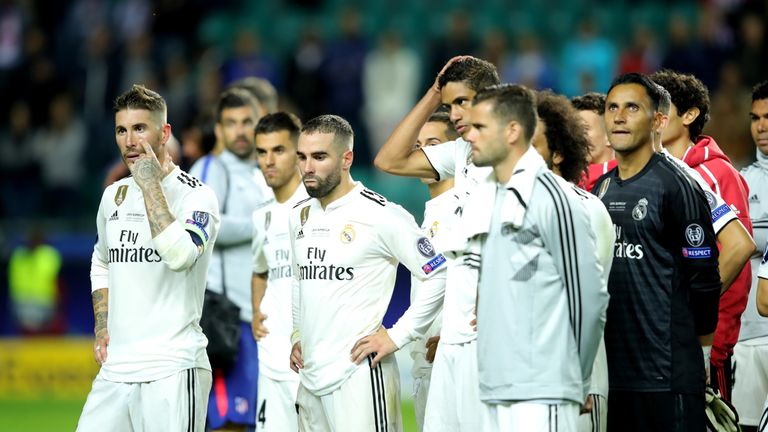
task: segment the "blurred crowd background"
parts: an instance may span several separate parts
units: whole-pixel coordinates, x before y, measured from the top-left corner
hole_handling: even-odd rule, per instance
[[[143,83],[165,97],[182,167],[187,168],[210,148],[213,106],[220,91],[232,81],[248,76],[263,77],[277,88],[280,109],[295,112],[304,120],[325,112],[347,117],[356,132],[354,176],[410,210],[419,221],[427,193],[415,180],[398,179],[374,171],[370,161],[393,128],[429,86],[447,59],[457,54],[473,54],[495,63],[504,82],[519,82],[538,89],[550,88],[571,97],[591,90],[605,92],[614,75],[630,71],[651,72],[664,67],[695,74],[711,89],[711,119],[703,133],[713,136],[738,168],[755,159],[749,133],[750,86],[768,77],[768,1],[710,0],[677,2],[625,0],[541,0],[529,3],[506,0],[216,0],[0,0],[0,263],[0,335],[64,334],[89,336],[93,330],[88,272],[95,235],[94,217],[109,168],[120,163],[114,140],[112,99],[135,83]],[[27,357],[0,358],[0,395],[22,382],[51,379],[31,369],[12,368],[41,356],[39,349]],[[75,383],[75,395],[90,383],[94,367],[78,377],[64,369],[58,383]],[[14,311],[14,300],[21,296],[43,306],[38,310]]]

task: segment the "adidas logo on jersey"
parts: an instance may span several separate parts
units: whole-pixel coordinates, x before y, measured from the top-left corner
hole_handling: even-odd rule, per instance
[[[109,221],[117,221],[119,219],[118,212],[116,209],[115,212],[110,216]]]
[[[759,203],[760,201],[757,194],[755,193],[749,197],[749,203]]]

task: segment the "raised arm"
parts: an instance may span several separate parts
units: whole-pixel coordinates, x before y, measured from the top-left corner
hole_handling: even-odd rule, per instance
[[[450,64],[464,57],[454,57],[446,64],[437,76],[433,84],[421,99],[399,124],[379,151],[374,161],[374,165],[379,169],[390,174],[404,176],[424,178],[438,178],[437,173],[422,150],[415,148],[415,145],[419,131],[433,113],[441,105],[441,90],[438,83],[439,78]]]
[[[178,271],[187,269],[193,265],[206,248],[208,243],[207,232],[193,233],[187,230],[179,223],[171,212],[161,186],[162,179],[175,168],[167,152],[162,167],[159,162],[151,147],[145,140],[141,142],[145,152],[130,167],[131,172],[137,184],[143,193],[151,234],[158,253],[171,270]],[[208,216],[204,222],[208,224]]]

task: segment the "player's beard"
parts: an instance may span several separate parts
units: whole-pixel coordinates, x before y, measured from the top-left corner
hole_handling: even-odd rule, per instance
[[[334,170],[324,179],[314,175],[310,176],[309,178],[316,180],[316,185],[308,186],[305,182],[305,186],[308,196],[315,198],[321,198],[326,196],[340,184],[341,174],[340,170]],[[308,177],[308,176],[304,176],[305,181]]]

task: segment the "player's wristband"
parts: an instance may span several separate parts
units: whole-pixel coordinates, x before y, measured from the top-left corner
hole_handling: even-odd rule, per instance
[[[300,333],[298,329],[294,329],[292,333],[290,338],[292,347],[295,344],[300,341]]]

